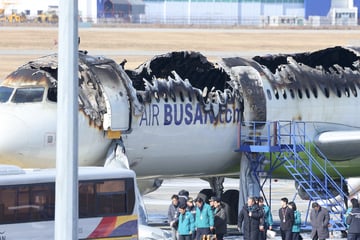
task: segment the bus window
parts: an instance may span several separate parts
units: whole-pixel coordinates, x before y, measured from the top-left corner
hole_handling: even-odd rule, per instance
[[[32,185],[31,190],[30,196],[31,198],[31,219],[34,221],[54,220],[55,202],[55,185],[53,184],[39,184],[37,185]]]
[[[55,202],[54,197],[55,191],[54,184],[40,184],[36,185],[34,184],[32,185],[26,185],[14,186],[0,189],[0,196],[2,200],[3,211],[3,218],[0,219],[0,223],[14,223],[25,222],[40,221],[49,220],[53,219],[54,215],[54,210]]]
[[[99,215],[122,215],[126,214],[126,199],[125,184],[126,184],[125,180],[109,180],[111,181],[106,181],[96,184],[96,190],[97,194],[96,198],[97,206],[97,210]]]
[[[12,88],[1,86],[0,89],[0,102],[3,103],[8,101],[13,91],[13,88]]]
[[[41,102],[43,98],[44,92],[44,88],[42,87],[32,87],[30,88],[20,88],[16,89],[15,93],[12,99],[12,102],[17,103],[39,102]]]
[[[84,218],[88,217],[95,216],[95,188],[93,183],[91,182],[85,183],[87,182],[80,182],[79,185],[79,216],[80,218]]]

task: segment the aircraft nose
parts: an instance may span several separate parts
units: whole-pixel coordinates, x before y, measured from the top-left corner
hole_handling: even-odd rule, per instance
[[[18,156],[21,155],[21,151],[27,146],[28,140],[28,135],[26,132],[27,127],[24,121],[12,114],[5,113],[0,115],[0,162],[8,163]]]

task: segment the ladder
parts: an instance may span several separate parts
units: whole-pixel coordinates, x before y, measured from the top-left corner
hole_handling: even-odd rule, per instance
[[[295,181],[299,188],[306,192],[310,200],[309,205],[311,201],[316,201],[322,206],[328,209],[331,217],[331,230],[345,230],[346,226],[343,221],[343,215],[346,211],[345,202],[347,195],[343,190],[345,186],[346,182],[345,178],[340,174],[334,166],[320,151],[306,134],[306,123],[298,121],[277,121],[275,122],[244,122],[241,127],[239,148],[237,151],[244,152],[253,165],[252,170],[257,177],[262,176],[271,176],[271,172],[276,168],[281,167],[285,168]],[[264,170],[264,166],[267,162],[271,162],[269,170]],[[273,155],[276,156],[274,161],[271,159]],[[306,217],[307,221],[309,210]],[[266,159],[270,156],[270,160]]]

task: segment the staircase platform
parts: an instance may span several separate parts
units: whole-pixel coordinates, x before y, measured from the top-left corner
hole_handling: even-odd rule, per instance
[[[241,124],[238,148],[234,151],[239,152],[244,152],[250,162],[252,162],[253,174],[258,177],[263,176],[271,177],[274,166],[270,167],[268,171],[264,174],[262,169],[266,158],[271,165],[276,162],[275,168],[284,167],[296,182],[306,193],[310,197],[309,208],[311,201],[317,201],[319,204],[328,209],[332,220],[332,225],[331,230],[345,230],[346,227],[342,220],[343,214],[347,211],[343,203],[347,196],[342,185],[346,183],[345,179],[327,159],[313,143],[312,139],[306,135],[306,122],[294,121],[277,121],[273,122],[245,122]],[[314,150],[322,157],[311,155]],[[339,184],[332,179],[339,179]],[[339,195],[342,200],[336,200]],[[329,176],[328,172],[332,172],[333,175]],[[270,159],[275,155],[277,159]]]

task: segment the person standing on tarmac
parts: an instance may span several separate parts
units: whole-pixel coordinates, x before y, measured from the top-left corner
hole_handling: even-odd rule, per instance
[[[206,236],[207,235],[211,234],[211,233],[214,228],[214,215],[209,204],[205,203],[205,200],[200,197],[197,197],[195,201],[197,206],[196,213],[195,225],[196,235],[196,240],[201,240],[204,235]]]
[[[177,233],[178,217],[178,213],[179,199],[178,195],[174,194],[173,196],[172,194],[171,201],[172,201],[168,209],[168,218],[169,224],[171,228],[172,232],[172,238],[173,240],[177,240]]]
[[[187,208],[186,204],[179,205],[178,229],[179,240],[192,240],[192,235],[195,229],[194,221],[194,217],[190,212],[186,210]]]
[[[329,238],[329,226],[330,226],[329,222],[330,218],[329,213],[327,209],[320,206],[317,202],[313,202],[312,205],[313,210],[312,208],[310,215],[310,220],[312,228],[311,234],[312,240],[323,240]]]
[[[352,210],[350,211],[348,216],[346,218],[346,224],[350,225],[349,226],[348,231],[348,240],[360,240],[360,210],[359,203],[357,199],[351,199],[352,206]]]
[[[263,215],[263,211],[256,203],[255,205],[255,200],[253,197],[249,197],[247,203],[241,210],[238,217],[238,226],[237,226],[239,231],[242,229],[244,240],[259,240],[260,238],[260,228],[264,226],[262,226]]]
[[[263,229],[260,233],[260,239],[262,240],[266,240],[267,238],[267,230],[272,230],[273,220],[272,214],[270,210],[269,206],[265,205],[264,200],[264,199],[261,195],[258,199],[260,210],[262,207],[264,216],[263,224],[264,228]]]
[[[226,212],[221,202],[220,198],[216,197],[212,197],[211,199],[212,199],[214,207],[214,225],[216,237],[216,240],[223,240],[223,238],[227,231],[227,217]]]
[[[294,223],[292,227],[292,240],[300,240],[301,221],[301,215],[300,211],[298,211],[295,203],[293,202],[289,202],[288,206],[294,211]]]
[[[281,208],[279,209],[280,227],[280,231],[282,239],[283,240],[292,240],[292,227],[294,223],[294,213],[292,209],[288,207],[288,199],[285,197],[281,199]]]

